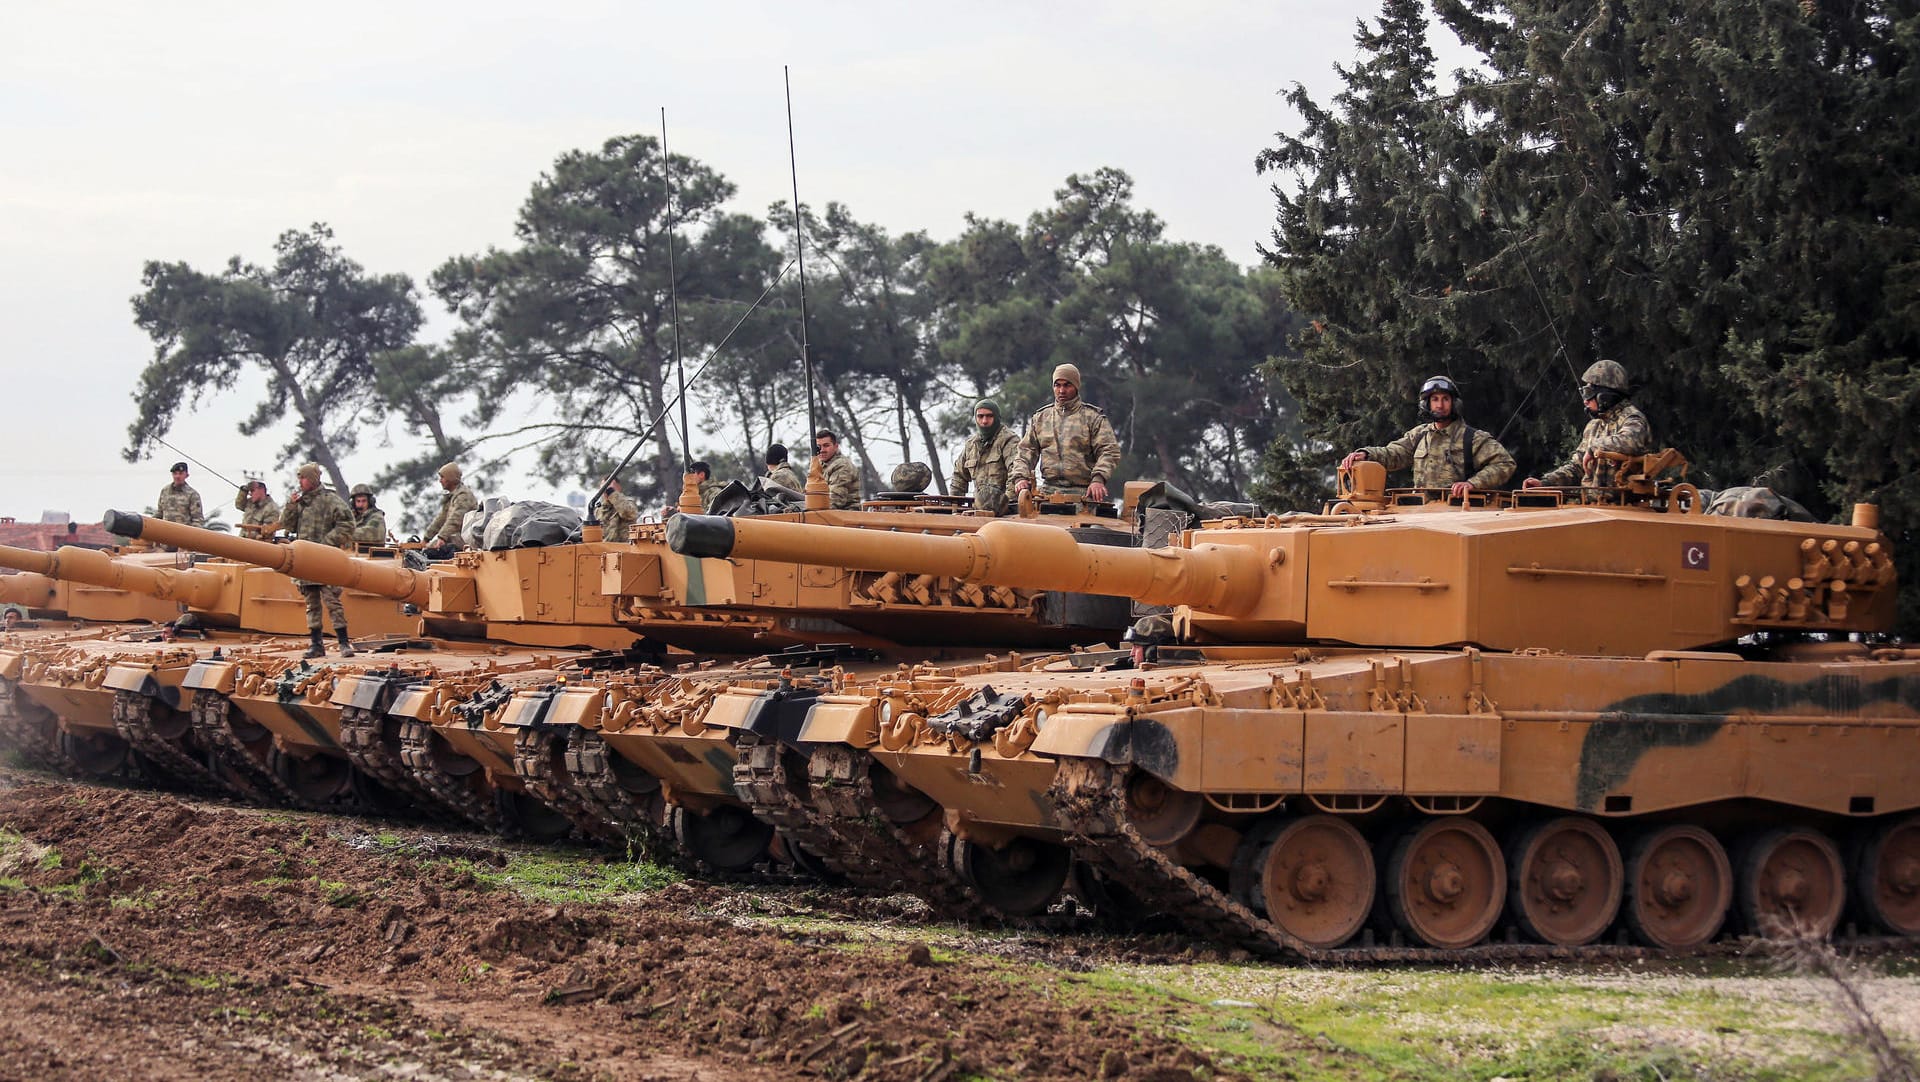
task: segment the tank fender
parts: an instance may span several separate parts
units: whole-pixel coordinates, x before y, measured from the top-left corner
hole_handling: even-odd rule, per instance
[[[25,651],[15,650],[0,651],[0,679],[18,680],[24,667]]]
[[[770,689],[762,695],[747,709],[741,728],[765,739],[774,739],[786,744],[799,744],[802,730],[819,694],[819,689],[787,686]]]
[[[103,682],[105,686],[120,691],[124,691],[159,700],[167,706],[176,708],[181,705],[180,689],[176,686],[162,685],[154,676],[151,668],[135,665],[110,665]]]
[[[1174,734],[1157,721],[1131,718],[1116,712],[1077,710],[1070,707],[1057,712],[1047,718],[1030,749],[1035,754],[1050,757],[1097,758],[1116,765],[1135,765],[1169,779],[1178,767],[1178,753]]]
[[[196,691],[200,690],[229,695],[234,689],[237,681],[238,667],[236,663],[226,659],[216,660],[201,660],[190,666],[182,681],[182,686]]]
[[[838,743],[862,749],[874,747],[879,739],[879,714],[875,700],[870,696],[836,695],[828,694],[819,697],[801,725],[797,737],[799,742],[809,744]]]
[[[339,674],[334,687],[331,701],[336,705],[361,709],[377,714],[385,714],[400,691],[418,682],[420,678],[414,674],[375,672]]]

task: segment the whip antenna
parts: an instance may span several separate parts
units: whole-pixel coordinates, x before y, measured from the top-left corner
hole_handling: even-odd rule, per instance
[[[797,161],[793,129],[790,76],[790,69],[783,64],[783,80],[786,90],[787,126],[789,141],[790,170],[792,181],[796,262],[799,277],[801,358],[807,393],[808,427],[807,437],[809,448],[812,448],[813,434],[819,430],[816,413],[814,381],[807,341],[807,328],[808,324],[804,264],[804,245],[801,208],[797,183]]]
[[[667,141],[666,111],[661,107],[661,157],[666,181],[667,195],[666,239],[669,268],[670,306],[672,325],[672,351],[677,374],[684,472],[692,462],[690,448],[690,431],[686,398],[686,376],[678,332],[677,285],[673,234],[674,222],[673,213],[675,186]]]
[[[231,486],[239,487],[232,481],[206,465],[196,458],[170,443],[157,434],[149,432],[148,436],[155,442],[170,449],[186,460],[193,463],[206,472]]]

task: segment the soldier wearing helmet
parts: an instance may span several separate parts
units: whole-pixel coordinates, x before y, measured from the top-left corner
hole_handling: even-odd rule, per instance
[[[467,513],[479,510],[480,504],[472,490],[462,482],[462,472],[458,464],[449,462],[437,472],[439,483],[446,493],[439,511],[424,532],[429,549],[447,551],[466,547],[460,536],[460,528]]]
[[[1580,393],[1584,407],[1591,417],[1570,460],[1539,478],[1527,477],[1523,487],[1592,485],[1601,463],[1597,456],[1601,452],[1614,452],[1631,455],[1647,454],[1655,450],[1649,422],[1644,413],[1627,401],[1631,388],[1626,369],[1616,361],[1604,359],[1595,362],[1583,372]]]
[[[1456,383],[1444,375],[1429,378],[1420,388],[1420,424],[1387,445],[1361,448],[1344,457],[1340,465],[1346,469],[1363,460],[1377,461],[1390,471],[1412,468],[1414,488],[1447,488],[1451,499],[1463,499],[1472,489],[1497,487],[1506,483],[1517,469],[1514,458],[1490,433],[1470,427],[1459,415],[1461,396]]]
[[[388,540],[388,534],[384,511],[377,508],[374,492],[365,483],[356,485],[351,489],[349,502],[353,523],[353,538],[356,543],[383,544]]]

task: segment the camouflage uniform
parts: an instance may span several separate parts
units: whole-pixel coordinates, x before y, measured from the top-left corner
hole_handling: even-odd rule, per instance
[[[444,495],[441,508],[422,535],[429,541],[437,537],[447,537],[455,549],[466,547],[464,541],[459,534],[466,514],[480,509],[480,503],[470,488],[462,482]]]
[[[1012,469],[1018,457],[1019,439],[1010,428],[1002,424],[990,442],[982,439],[982,434],[977,432],[967,441],[953,470],[950,481],[951,495],[966,496],[971,484],[975,489],[974,508],[997,513],[1004,508]]]
[[[1038,488],[1047,492],[1083,495],[1092,481],[1108,482],[1122,455],[1112,425],[1102,410],[1076,399],[1063,406],[1057,403],[1049,404],[1032,415],[1014,458],[1011,481],[1034,480],[1036,464],[1039,470]]]
[[[832,458],[821,461],[823,476],[829,488],[829,507],[835,509],[856,509],[862,500],[862,488],[858,471],[843,452],[836,452]]]
[[[725,486],[726,482],[710,477],[707,481],[698,483],[698,494],[703,508],[710,507],[714,498]]]
[[[1472,461],[1476,469],[1471,477],[1466,474],[1467,459],[1465,434],[1470,428],[1463,422],[1454,421],[1442,426],[1429,422],[1418,425],[1387,445],[1362,448],[1368,459],[1379,463],[1390,472],[1412,468],[1412,488],[1445,488],[1464,480],[1478,488],[1496,488],[1508,482],[1516,470],[1515,459],[1492,435],[1483,430],[1473,429]]]
[[[290,500],[282,512],[279,528],[304,540],[350,550],[353,546],[353,515],[346,502],[330,489],[322,486]],[[322,627],[322,606],[337,633],[344,633],[346,626],[341,587],[294,579],[305,599],[309,631],[317,635]]]
[[[281,511],[278,505],[269,495],[257,504],[252,503],[248,489],[242,488],[234,501],[234,508],[242,513],[239,523],[243,534],[256,537],[270,535],[278,529]]]
[[[180,523],[195,527],[204,527],[205,519],[201,497],[191,486],[183,483],[170,483],[163,487],[156,501],[156,517],[164,521]]]
[[[371,505],[364,516],[350,511],[352,518],[352,537],[355,542],[379,545],[387,542],[388,532],[384,511]]]
[[[637,508],[633,501],[620,492],[610,491],[601,495],[596,512],[596,517],[604,531],[604,540],[615,542],[625,542],[630,539],[632,527],[639,517]]]
[[[776,466],[769,467],[766,479],[769,483],[781,485],[796,492],[804,494],[805,482],[790,465],[784,463]]]
[[[1589,452],[1614,452],[1631,455],[1649,454],[1656,450],[1648,420],[1643,412],[1629,402],[1621,401],[1588,422],[1570,460],[1540,478],[1544,486],[1567,486],[1593,483],[1595,474],[1584,469],[1582,459]]]

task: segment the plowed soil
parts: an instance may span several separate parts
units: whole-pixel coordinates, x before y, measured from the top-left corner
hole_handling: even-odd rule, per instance
[[[441,843],[399,831],[401,845],[351,845],[352,821],[274,814],[146,792],[70,784],[0,770],[0,1078],[48,1079],[507,1079],[768,1079],[801,1076],[928,1080],[970,1075],[1039,1078],[1233,1077],[1174,1039],[1152,1008],[1109,1002],[1069,979],[1072,948],[1064,945],[1059,980],[1029,958],[1016,966],[979,954],[886,944],[726,919],[728,886],[686,883],[628,900],[550,906],[483,883]],[[494,843],[482,837],[450,848],[485,859]]]

